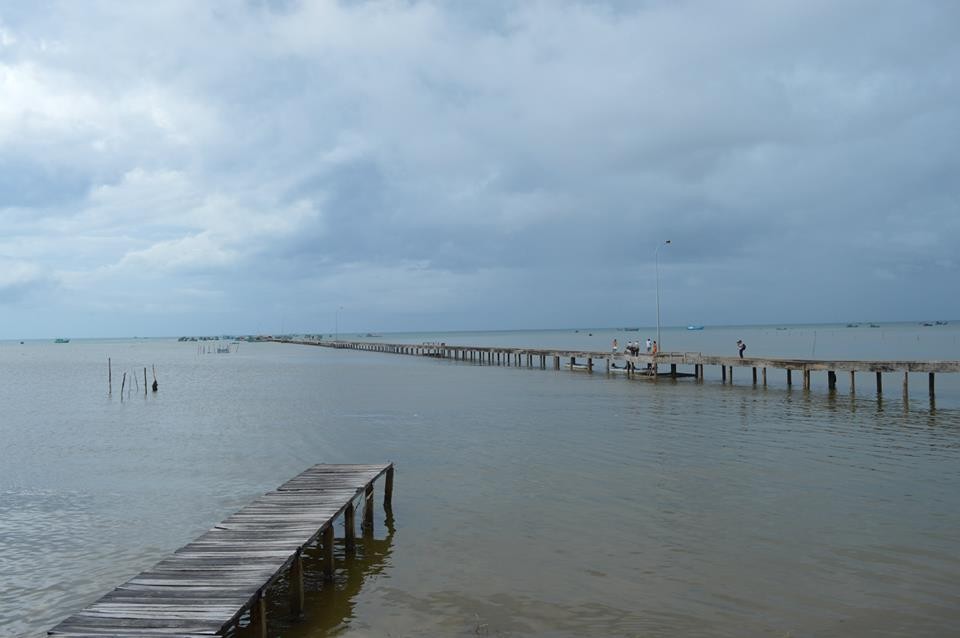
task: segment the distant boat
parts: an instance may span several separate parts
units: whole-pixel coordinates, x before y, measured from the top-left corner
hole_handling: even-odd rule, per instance
[[[69,343],[71,339],[60,338],[56,338],[58,339],[55,339],[54,343],[62,344],[63,343]]]
[[[870,326],[868,327],[874,328],[878,328],[881,326],[878,324],[872,323],[868,325]]]
[[[935,321],[935,325],[941,326],[948,325],[949,322],[947,321],[941,321],[937,320],[939,321]]]
[[[687,330],[694,331],[704,330],[704,326],[700,325],[687,325]]]
[[[625,331],[632,332],[639,332],[640,329],[636,327],[627,327],[622,329]]]
[[[859,324],[853,323],[850,323],[846,324],[846,327],[850,328],[854,328],[859,327]]]
[[[921,325],[927,327],[931,327],[935,324],[928,322],[922,322]]]

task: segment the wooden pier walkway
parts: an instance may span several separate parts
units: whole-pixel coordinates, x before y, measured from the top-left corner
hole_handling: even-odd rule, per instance
[[[936,373],[960,373],[960,360],[813,360],[788,358],[728,357],[711,356],[696,352],[663,352],[656,355],[644,353],[636,355],[599,351],[567,350],[487,346],[465,346],[442,343],[409,344],[356,341],[274,340],[275,341],[325,347],[450,359],[488,365],[547,368],[550,360],[554,369],[568,368],[592,373],[597,365],[603,365],[606,373],[617,373],[639,378],[690,377],[703,382],[705,366],[720,366],[721,381],[733,383],[734,368],[749,368],[751,383],[767,385],[767,369],[785,370],[787,386],[793,386],[793,372],[801,374],[803,389],[810,389],[812,372],[826,372],[828,389],[835,390],[837,386],[837,372],[848,372],[851,391],[856,387],[856,372],[871,373],[875,376],[877,394],[882,393],[884,373],[901,373],[904,397],[909,393],[909,374],[926,372],[929,396],[934,397]],[[686,366],[688,371],[682,371],[679,366]]]
[[[156,565],[123,584],[82,611],[64,620],[47,633],[60,637],[83,638],[190,638],[207,637],[237,630],[242,616],[248,615],[247,635],[266,637],[266,589],[284,575],[288,576],[293,613],[302,612],[304,599],[302,550],[319,540],[322,545],[324,579],[332,581],[334,566],[334,520],[342,514],[347,551],[353,548],[356,500],[363,501],[363,527],[372,530],[374,507],[374,481],[385,474],[383,504],[388,513],[391,507],[394,468],[390,465],[316,465],[254,501]]]

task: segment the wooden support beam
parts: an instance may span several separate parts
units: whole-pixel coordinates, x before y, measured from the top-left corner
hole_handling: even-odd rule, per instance
[[[879,370],[876,373],[876,388],[877,394],[882,394],[882,374]]]
[[[355,507],[352,499],[348,504],[344,511],[344,517],[343,521],[344,527],[344,531],[345,547],[348,552],[352,552],[355,547],[355,539],[356,535],[355,530]]]
[[[374,488],[372,484],[366,488],[364,496],[364,510],[363,514],[362,527],[364,531],[372,530],[374,521]]]
[[[792,386],[792,370],[788,369],[786,371],[786,380],[787,386]]]
[[[670,373],[672,378],[676,378],[677,371],[677,367],[676,364],[671,364],[670,369]]]
[[[289,583],[291,602],[291,608],[294,615],[298,616],[303,613],[304,605],[304,591],[303,568],[301,553],[299,548],[295,554],[290,570],[289,579]]]
[[[322,532],[322,556],[323,576],[324,582],[332,582],[334,575],[334,531],[331,523]]]
[[[767,368],[763,366],[762,371],[762,385],[765,386],[767,385]]]
[[[928,375],[928,382],[929,394],[932,398],[935,394],[935,373],[931,372]]]
[[[803,369],[803,389],[808,390],[811,388],[811,371],[807,369]]]
[[[611,362],[610,358],[606,358],[608,359],[605,359],[606,369],[606,373],[609,374],[610,372],[610,366]]]
[[[752,381],[753,385],[757,385],[757,379],[758,381],[757,373],[757,369],[756,367],[752,367]]]
[[[554,366],[556,370],[560,370],[560,356],[558,355],[554,357]]]
[[[724,365],[721,366],[722,370],[722,382],[726,384],[727,376],[727,367]]]
[[[828,390],[836,390],[836,372],[831,370],[832,371],[828,371]]]
[[[267,638],[267,613],[266,602],[264,593],[261,589],[257,594],[256,599],[251,607],[251,620],[248,629],[249,635],[255,638]]]
[[[394,478],[395,468],[391,465],[386,472],[384,488],[384,494],[383,505],[385,509],[389,510],[392,506],[392,498]]]
[[[850,373],[850,392],[851,394],[855,394],[855,371],[851,370]]]
[[[908,398],[909,375],[909,371],[904,371],[903,384],[903,392],[904,400]]]

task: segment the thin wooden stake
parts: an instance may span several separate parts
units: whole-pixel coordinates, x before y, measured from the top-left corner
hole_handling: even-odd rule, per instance
[[[111,360],[108,356],[108,394],[112,396],[112,365]]]

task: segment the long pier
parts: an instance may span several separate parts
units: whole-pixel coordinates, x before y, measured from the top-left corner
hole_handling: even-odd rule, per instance
[[[282,577],[288,578],[291,610],[298,615],[304,608],[304,570],[302,552],[319,541],[322,551],[323,579],[332,582],[334,570],[334,521],[342,516],[347,552],[354,550],[356,507],[362,501],[364,530],[372,531],[374,512],[374,481],[385,475],[383,506],[389,512],[391,508],[394,471],[393,464],[380,465],[315,465],[276,489],[260,497],[156,565],[124,583],[82,611],[65,619],[47,633],[52,636],[75,638],[196,638],[235,633],[241,629],[241,617],[246,621],[243,635],[267,638],[266,590]]]
[[[335,348],[449,359],[488,365],[546,368],[580,370],[590,373],[602,366],[605,373],[652,379],[689,377],[703,382],[706,366],[720,367],[722,381],[732,383],[735,369],[747,368],[753,385],[767,385],[768,369],[785,370],[787,386],[793,386],[795,373],[799,374],[803,389],[810,390],[813,372],[826,372],[828,389],[835,391],[839,372],[848,373],[851,391],[855,389],[857,372],[873,375],[878,395],[883,391],[883,374],[900,373],[904,397],[909,395],[909,373],[926,373],[928,394],[933,397],[935,393],[935,374],[960,372],[960,360],[824,360],[788,358],[730,357],[711,356],[696,352],[672,352],[629,354],[600,351],[567,350],[486,346],[453,345],[444,343],[409,344],[338,340],[334,341],[277,339],[278,342]]]

